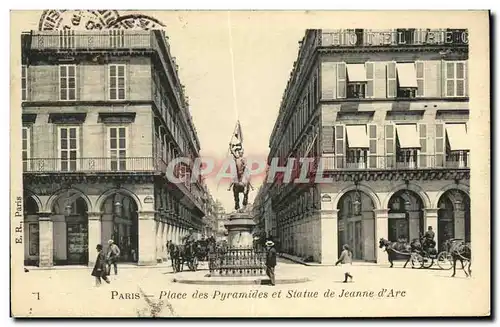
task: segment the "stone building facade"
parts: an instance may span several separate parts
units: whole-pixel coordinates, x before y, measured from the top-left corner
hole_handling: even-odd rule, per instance
[[[468,93],[468,57],[467,30],[398,29],[381,31],[357,29],[353,30],[308,30],[300,45],[299,53],[285,91],[276,123],[270,138],[269,162],[277,156],[284,166],[287,159],[308,157],[315,161],[313,166],[322,168],[323,173],[313,168],[324,180],[306,184],[283,183],[277,178],[269,188],[278,238],[284,252],[327,264],[335,263],[343,244],[349,244],[356,260],[386,262],[387,256],[379,246],[379,239],[384,238],[393,241],[408,241],[417,238],[431,226],[436,233],[436,240],[440,251],[444,241],[453,238],[470,239],[470,198],[469,191],[470,163],[468,139],[469,102]],[[296,164],[295,172],[302,167]]]
[[[201,232],[207,191],[200,180],[190,183],[191,166],[176,166],[175,173],[177,177],[184,178],[181,184],[166,179],[167,165],[176,157],[199,157],[200,145],[189,111],[189,105],[178,76],[177,67],[166,37],[162,31],[130,31],[77,32],[73,31],[34,31],[22,34],[22,76],[23,168],[25,223],[25,263],[43,266],[81,264],[92,264],[96,259],[96,244],[106,245],[111,238],[122,248],[122,261],[134,262],[140,265],[153,265],[167,258],[165,246],[167,239],[179,243],[190,227]]]

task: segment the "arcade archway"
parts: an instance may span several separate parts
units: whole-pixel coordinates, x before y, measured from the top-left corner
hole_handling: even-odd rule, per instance
[[[371,261],[375,260],[376,253],[375,236],[375,228],[374,205],[370,197],[365,192],[354,190],[347,192],[340,198],[337,206],[338,212],[338,246],[339,256],[344,244],[348,244],[353,252],[353,258],[357,260],[362,260]]]
[[[388,237],[389,241],[409,242],[413,239],[418,239],[420,235],[424,232],[424,218],[423,211],[424,207],[422,199],[420,198],[418,194],[410,190],[404,189],[393,194],[389,201],[388,207],[389,211],[388,220]]]
[[[126,194],[114,193],[106,198],[102,205],[101,212],[103,213],[101,227],[102,243],[106,248],[108,240],[112,239],[119,247],[121,251],[120,261],[125,262],[138,262],[139,245],[138,208],[135,200]]]
[[[445,241],[453,238],[460,239],[470,242],[471,227],[470,224],[470,197],[463,191],[455,189],[451,189],[442,194],[438,202],[438,238],[439,242],[438,247],[440,251],[443,249],[443,244]]]
[[[54,256],[54,262],[57,264],[88,264],[88,209],[87,202],[77,193],[68,192],[64,195],[59,196],[53,203],[52,209]]]

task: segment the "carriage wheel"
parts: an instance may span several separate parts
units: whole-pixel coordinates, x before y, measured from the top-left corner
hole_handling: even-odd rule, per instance
[[[422,255],[422,267],[426,269],[427,269],[433,266],[434,262],[434,260],[430,255],[428,252],[424,251]]]
[[[423,256],[417,253],[412,253],[411,256],[411,260],[412,268],[417,268],[419,269],[423,267],[424,263]]]
[[[453,267],[453,263],[451,254],[449,252],[443,251],[444,252],[440,252],[437,257],[437,263],[440,268],[444,270],[449,270]]]

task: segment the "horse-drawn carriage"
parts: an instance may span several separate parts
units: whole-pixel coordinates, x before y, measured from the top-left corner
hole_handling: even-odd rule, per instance
[[[385,249],[388,254],[390,264],[393,268],[393,261],[399,257],[407,258],[404,267],[406,267],[408,263],[411,263],[412,268],[423,268],[427,269],[432,267],[437,262],[438,267],[444,270],[450,270],[453,266],[453,255],[452,257],[453,250],[452,245],[456,240],[452,239],[445,242],[444,251],[438,252],[434,246],[430,246],[426,244],[424,237],[421,236],[419,239],[414,239],[411,243],[401,242],[393,242],[383,239],[379,241],[380,248],[386,247]]]
[[[184,264],[186,264],[190,271],[197,271],[200,261],[208,261],[208,255],[210,250],[214,245],[215,241],[210,239],[205,240],[189,241],[181,245],[177,245],[170,241],[167,246],[170,255],[172,266],[174,272],[182,272],[183,270]]]

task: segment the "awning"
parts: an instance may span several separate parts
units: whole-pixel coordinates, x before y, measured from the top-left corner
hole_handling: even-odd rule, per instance
[[[347,135],[347,139],[349,148],[369,148],[369,140],[366,129],[366,125],[347,125],[346,127]]]
[[[446,124],[446,130],[451,151],[470,150],[467,132],[465,124]]]
[[[403,125],[396,125],[398,140],[399,140],[400,148],[406,149],[411,148],[420,148],[420,143],[419,136],[417,132],[417,124],[405,124]]]
[[[366,82],[366,74],[365,65],[363,64],[347,64],[347,70],[348,78],[349,82]]]
[[[403,88],[416,88],[418,87],[417,83],[416,72],[415,64],[413,63],[397,63],[396,65],[399,83],[399,86]]]

